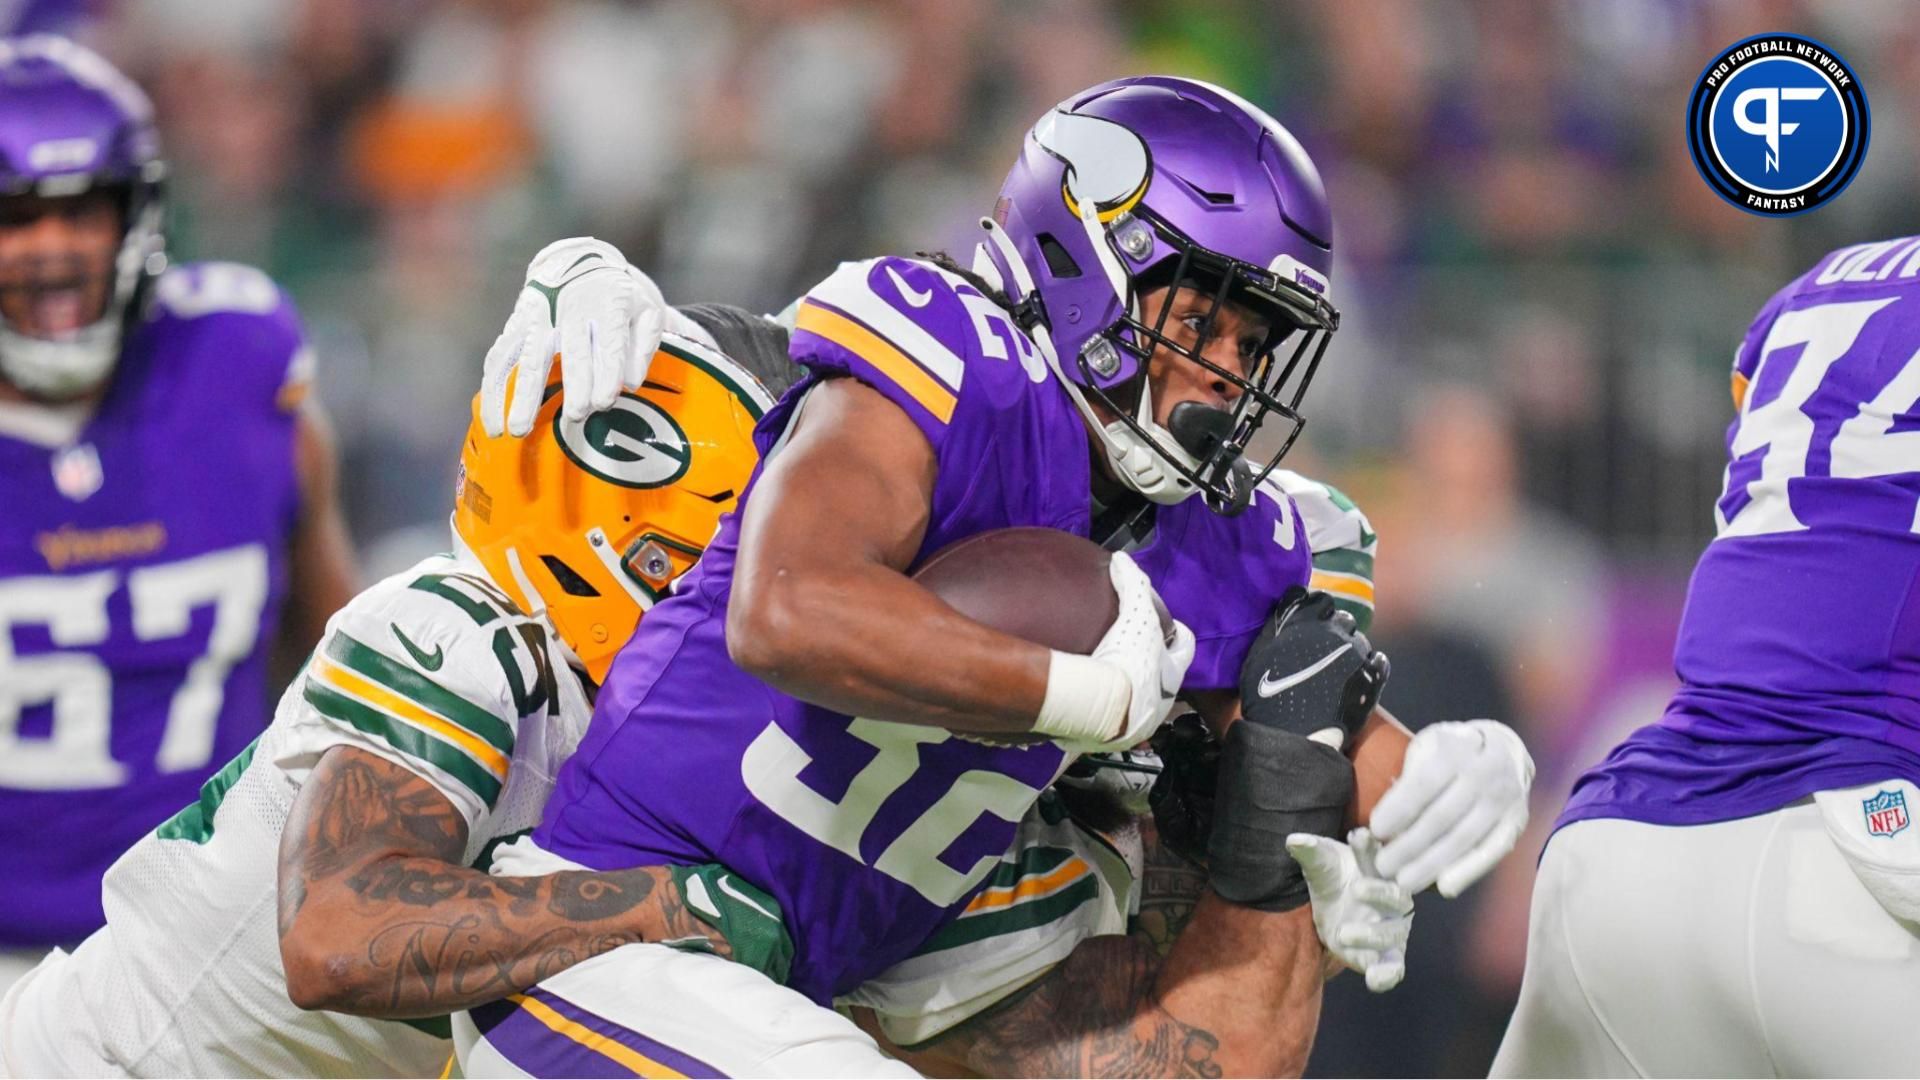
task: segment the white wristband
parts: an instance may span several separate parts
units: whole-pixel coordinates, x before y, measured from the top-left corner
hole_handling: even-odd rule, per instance
[[[1086,656],[1052,650],[1050,656],[1049,675],[1043,703],[1031,729],[1036,733],[1072,743],[1105,744],[1124,733],[1131,696],[1129,682],[1123,673],[1112,664]]]

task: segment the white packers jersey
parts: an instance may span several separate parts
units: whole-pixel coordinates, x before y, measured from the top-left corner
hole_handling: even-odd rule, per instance
[[[1312,555],[1311,589],[1331,593],[1338,607],[1353,615],[1362,633],[1369,629],[1374,608],[1374,559],[1377,552],[1377,538],[1367,518],[1345,494],[1328,484],[1310,479],[1291,470],[1275,469],[1268,479],[1292,497],[1302,517]]]
[[[592,713],[581,684],[548,659],[559,652],[541,621],[521,614],[474,566],[443,555],[374,585],[334,616],[308,664],[280,701],[273,722],[257,741],[206,784],[199,799],[130,849],[108,870],[102,887],[108,924],[24,991],[52,995],[59,1007],[26,1010],[71,1030],[31,1035],[60,1056],[53,1062],[11,1060],[13,1067],[62,1072],[113,1067],[134,1075],[438,1076],[450,1054],[446,1020],[396,1022],[301,1010],[288,999],[278,945],[276,882],[280,835],[301,784],[328,748],[348,745],[383,757],[424,777],[457,806],[469,825],[468,861],[497,839],[536,825],[560,765],[578,744]]]

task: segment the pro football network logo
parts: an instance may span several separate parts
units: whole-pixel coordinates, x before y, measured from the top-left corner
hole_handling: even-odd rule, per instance
[[[1870,121],[1867,99],[1856,75],[1840,56],[1814,39],[1784,32],[1749,37],[1727,48],[1705,66],[1688,103],[1687,127],[1691,156],[1702,177],[1720,197],[1748,212],[1769,216],[1788,216],[1812,210],[1837,196],[1856,176],[1868,148]]]
[[[1896,790],[1883,790],[1862,801],[1868,833],[1873,836],[1891,837],[1906,829],[1910,823],[1904,791]]]

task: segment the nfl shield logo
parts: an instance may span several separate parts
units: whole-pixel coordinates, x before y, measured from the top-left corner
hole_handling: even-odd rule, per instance
[[[1869,835],[1891,837],[1907,828],[1910,822],[1904,792],[1895,790],[1883,790],[1863,801],[1863,810]]]
[[[103,483],[102,466],[96,450],[89,442],[68,447],[58,452],[52,460],[52,471],[57,490],[72,501],[84,501],[99,490]]]

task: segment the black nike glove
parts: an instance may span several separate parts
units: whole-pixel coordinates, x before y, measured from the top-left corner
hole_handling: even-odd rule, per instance
[[[1385,653],[1373,649],[1350,615],[1337,609],[1330,594],[1308,591],[1296,586],[1286,593],[1250,649],[1239,674],[1242,716],[1259,724],[1305,736],[1328,732],[1319,741],[1340,750],[1373,710],[1388,677],[1389,663]]]

